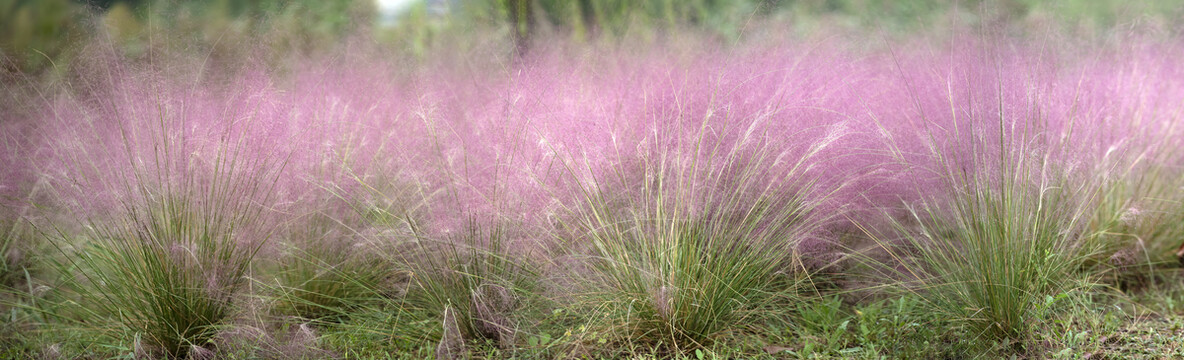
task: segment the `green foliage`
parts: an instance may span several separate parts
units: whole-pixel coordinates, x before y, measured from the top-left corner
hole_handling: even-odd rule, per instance
[[[1116,0],[1069,0],[1051,1],[1029,0],[1012,0],[1011,7],[1021,9],[1019,15],[1025,15],[1030,18],[1040,17],[1056,19],[1066,25],[1094,31],[1104,30],[1127,24],[1143,23],[1155,26],[1166,26],[1171,19],[1177,18],[1184,13],[1184,8],[1180,7],[1178,2],[1167,0],[1155,0],[1135,2]]]
[[[781,334],[769,340],[779,341],[787,345],[774,347],[776,353],[789,355],[804,359],[811,358],[936,358],[957,357],[967,352],[971,343],[960,341],[962,334],[938,313],[929,311],[923,298],[911,295],[905,295],[895,298],[861,302],[854,305],[846,305],[839,296],[831,296],[799,303],[795,306],[794,319],[787,334]]]
[[[730,41],[766,26],[787,23],[801,30],[836,24],[852,28],[902,32],[922,30],[950,22],[967,25],[1003,23],[1042,32],[1051,27],[1092,34],[1133,24],[1173,31],[1171,20],[1184,16],[1184,10],[1173,0],[1159,0],[1143,2],[1070,0],[1052,2],[1029,0],[951,2],[934,0],[871,1],[863,0],[790,1],[770,0],[716,1],[712,0],[674,1],[668,0],[491,0],[453,3],[448,13],[433,15],[425,4],[414,6],[393,27],[377,31],[384,43],[396,44],[401,55],[426,56],[428,49],[463,42],[482,43],[468,38],[478,34],[508,34],[520,48],[538,40],[538,33],[570,34],[576,40],[631,37],[652,38],[655,34],[700,31]],[[59,66],[68,66],[70,50],[94,41],[90,33],[108,34],[129,57],[138,58],[150,51],[169,50],[201,55],[214,65],[238,64],[251,57],[329,52],[354,35],[371,33],[377,20],[373,1],[235,1],[227,0],[192,2],[168,0],[116,2],[103,9],[91,8],[70,0],[1,0],[0,9],[0,49],[5,57],[4,66],[14,72],[36,72],[55,62]],[[276,65],[286,61],[281,56],[266,59]],[[271,51],[258,51],[261,43]]]
[[[0,69],[6,71],[35,72],[49,66],[53,61],[66,54],[75,41],[82,36],[83,27],[79,25],[83,17],[83,12],[71,0],[46,0],[42,1],[12,0],[0,0]]]
[[[688,1],[654,0],[636,1],[602,0],[559,1],[553,0],[500,0],[468,3],[462,7],[463,16],[478,19],[508,22],[511,31],[526,36],[540,29],[542,23],[570,32],[578,38],[586,38],[598,32],[620,37],[640,30],[675,29],[683,27],[704,29],[711,33],[733,38],[742,31],[746,22],[755,16],[768,13],[775,6],[764,0],[724,1],[698,0]]]

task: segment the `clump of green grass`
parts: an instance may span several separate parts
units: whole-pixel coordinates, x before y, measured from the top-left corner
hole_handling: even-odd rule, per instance
[[[971,123],[953,126],[970,126],[978,137],[958,138],[964,144],[954,149],[930,148],[935,167],[930,169],[940,178],[940,188],[918,189],[924,196],[918,205],[906,205],[909,220],[896,220],[894,227],[903,241],[888,246],[894,266],[905,290],[926,300],[930,307],[966,327],[972,336],[988,340],[979,344],[1012,344],[1015,351],[1030,344],[1031,336],[1045,316],[1049,299],[1065,293],[1092,290],[1097,275],[1082,268],[1103,251],[1105,245],[1091,226],[1105,189],[1105,175],[1112,171],[1104,160],[1094,168],[1074,167],[1067,157],[1075,151],[1069,138],[1049,139],[1041,118],[1007,119],[1003,95],[999,97],[999,118],[986,121],[980,118],[955,119]]]
[[[488,341],[500,347],[514,346],[518,341],[520,334],[528,330],[530,314],[538,297],[538,271],[531,261],[510,251],[507,235],[503,227],[496,225],[484,225],[472,220],[464,231],[443,240],[420,237],[395,259],[400,269],[409,275],[406,292],[399,301],[399,305],[408,311],[425,313],[428,318],[442,320],[445,309],[451,309],[462,337],[468,341]]]
[[[71,255],[60,269],[80,274],[65,285],[76,295],[83,326],[100,326],[91,330],[119,341],[132,340],[140,350],[173,358],[186,356],[192,348],[206,347],[219,329],[235,313],[234,298],[246,283],[245,276],[259,245],[246,242],[236,230],[251,225],[251,218],[240,212],[235,215],[233,205],[217,201],[207,205],[192,197],[169,196],[149,200],[137,205],[128,204],[127,212],[120,222],[93,223],[92,239],[84,249]]]
[[[364,240],[356,240],[349,235],[345,226],[341,226],[324,215],[312,215],[319,219],[303,225],[300,233],[292,236],[304,239],[295,241],[280,258],[281,268],[277,270],[278,286],[274,289],[277,294],[273,308],[273,313],[311,320],[337,321],[348,316],[353,310],[382,299],[393,290],[389,288],[397,272],[392,264],[378,254],[384,250]]]
[[[1086,251],[1080,247],[1082,223],[1088,217],[1082,204],[1074,203],[1064,191],[1070,184],[1037,188],[1013,187],[1006,189],[971,188],[973,192],[961,193],[947,206],[928,204],[919,209],[911,209],[912,216],[921,221],[919,232],[905,231],[907,240],[917,252],[921,266],[911,275],[922,278],[923,291],[931,291],[933,296],[928,297],[941,309],[971,324],[975,330],[994,339],[1023,339],[1037,320],[1036,308],[1048,296],[1088,287],[1077,271],[1083,262]]]
[[[776,250],[752,248],[742,240],[746,239],[708,225],[708,221],[684,223],[672,221],[663,225],[674,228],[659,238],[647,238],[624,231],[597,240],[600,253],[607,257],[595,267],[608,289],[604,299],[619,307],[623,317],[619,335],[681,349],[692,349],[707,345],[723,332],[744,330],[737,324],[743,324],[791,296],[797,279],[778,270],[784,270],[783,257],[791,253]]]
[[[1179,174],[1160,164],[1137,164],[1117,178],[1107,184],[1091,225],[1091,233],[1105,250],[1100,254],[1109,257],[1096,262],[1115,266],[1122,270],[1151,270],[1177,262],[1174,252],[1184,238],[1184,227],[1177,226],[1184,218],[1184,199],[1178,191],[1184,180]]]
[[[278,314],[298,317],[303,319],[332,321],[349,316],[350,310],[369,302],[381,300],[384,292],[383,286],[388,284],[395,272],[391,265],[379,259],[373,259],[368,255],[339,250],[295,250],[283,260],[286,268],[278,274],[281,285],[276,289],[279,293],[273,311]]]
[[[646,139],[667,147],[648,152],[607,171],[584,186],[573,221],[562,224],[578,237],[570,243],[586,248],[590,271],[577,275],[591,280],[591,293],[579,295],[597,301],[596,312],[603,315],[596,331],[607,334],[603,341],[678,353],[707,347],[727,336],[745,333],[762,318],[784,316],[787,306],[801,300],[798,288],[803,278],[796,252],[797,244],[825,219],[814,212],[817,193],[805,170],[818,152],[836,137],[828,137],[798,154],[784,146],[783,139],[759,132],[757,125],[727,141],[708,136],[706,123],[701,131],[681,140]],[[722,137],[729,137],[731,129],[719,128]]]
[[[169,135],[170,113],[161,113],[156,128],[120,130],[127,158],[152,160],[122,164],[99,164],[101,157],[79,165],[93,169],[114,165],[124,177],[71,179],[85,188],[106,190],[90,211],[82,214],[82,229],[56,225],[51,242],[62,256],[54,262],[57,278],[55,301],[44,304],[52,329],[63,329],[93,339],[82,352],[129,352],[141,356],[176,358],[211,355],[215,336],[237,312],[235,301],[245,287],[253,258],[271,234],[266,211],[282,164],[266,154],[246,153],[246,137],[237,138],[229,127],[217,139],[205,144],[182,135]]]

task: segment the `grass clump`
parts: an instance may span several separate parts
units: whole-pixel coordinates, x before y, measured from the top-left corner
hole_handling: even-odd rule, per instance
[[[381,300],[394,289],[388,289],[397,273],[393,265],[377,254],[383,250],[366,242],[354,241],[340,231],[324,230],[327,226],[335,229],[336,225],[316,226],[310,223],[304,231],[307,239],[298,244],[292,244],[280,260],[283,265],[276,273],[278,282],[276,299],[272,311],[280,315],[293,316],[309,320],[338,321],[349,316],[351,311]],[[314,222],[326,222],[332,220],[322,219]]]
[[[1144,275],[1158,268],[1172,268],[1180,259],[1176,253],[1184,238],[1184,227],[1177,226],[1184,218],[1184,200],[1179,193],[1179,185],[1184,182],[1177,172],[1158,163],[1151,164],[1137,164],[1116,180],[1107,184],[1090,227],[1098,242],[1105,250],[1097,261],[1117,270],[1119,275]]]
[[[52,243],[64,257],[56,261],[58,300],[46,305],[54,316],[49,329],[60,328],[95,340],[77,351],[173,358],[200,357],[213,354],[215,335],[232,320],[238,309],[234,303],[246,286],[253,259],[270,234],[265,206],[273,194],[280,165],[266,154],[246,153],[247,137],[237,137],[233,127],[227,127],[209,142],[190,134],[170,134],[170,113],[159,113],[159,122],[144,129],[121,128],[121,139],[128,159],[148,160],[106,163],[102,157],[91,158],[77,170],[111,168],[128,177],[73,180],[83,188],[101,192],[87,214],[80,230],[56,224]]]
[[[433,331],[431,337],[435,338],[453,330],[457,331],[466,343],[487,342],[499,347],[509,347],[518,344],[520,334],[528,331],[530,324],[526,321],[537,300],[537,270],[529,260],[510,251],[506,230],[498,225],[483,225],[476,221],[471,221],[465,230],[444,240],[435,240],[419,235],[411,248],[395,258],[401,270],[408,274],[406,291],[398,303],[403,309],[443,323],[436,328],[444,331],[438,334]],[[450,329],[450,324],[444,321],[446,309],[454,320],[456,329]]]
[[[760,133],[758,124],[733,138],[708,136],[706,122],[701,130],[684,139],[664,143],[656,132],[652,141],[667,147],[636,155],[635,166],[617,166],[585,186],[575,221],[565,224],[587,245],[591,270],[585,276],[593,282],[591,294],[586,297],[604,303],[602,329],[614,342],[678,353],[707,347],[726,336],[743,333],[764,318],[781,316],[779,309],[800,300],[797,289],[801,280],[795,246],[822,220],[815,212],[814,184],[806,179],[808,163],[830,140],[819,141],[803,153],[795,153],[774,135]],[[730,135],[730,128],[712,129]]]
[[[915,249],[918,265],[908,270],[910,276],[922,278],[920,287],[913,290],[924,293],[937,309],[965,322],[978,334],[997,340],[1024,340],[1040,319],[1039,310],[1048,297],[1073,291],[1086,290],[1090,287],[1087,276],[1077,272],[1084,259],[1081,255],[1078,221],[1085,214],[1069,215],[1056,214],[1059,206],[1073,206],[1046,188],[1041,195],[1014,189],[1008,193],[992,193],[983,189],[962,195],[949,206],[926,205],[920,209],[913,209],[911,215],[923,222],[918,232],[906,231],[907,244]]]
[[[148,202],[140,209],[129,209],[128,224],[101,224],[95,231],[96,242],[71,260],[81,271],[85,280],[77,286],[83,287],[82,304],[106,321],[113,321],[124,327],[146,351],[173,357],[186,357],[192,347],[204,347],[234,311],[233,298],[245,282],[245,276],[257,246],[239,245],[234,229],[242,219],[228,219],[216,214],[199,215],[196,201],[184,198],[167,198]]]
[[[894,222],[901,240],[891,251],[897,274],[907,291],[926,299],[928,305],[965,327],[971,335],[989,340],[979,344],[1012,344],[1014,349],[1025,349],[1050,306],[1063,294],[1093,289],[1096,275],[1081,269],[1102,250],[1090,226],[1102,195],[1106,163],[1091,169],[1073,167],[1075,151],[1070,137],[1052,138],[1042,132],[1053,124],[1040,116],[1039,109],[1011,109],[1001,92],[998,98],[998,118],[989,120],[974,115],[955,119],[951,130],[959,144],[953,149],[930,148],[935,167],[928,169],[938,176],[941,190],[918,190],[924,196],[919,205],[906,206],[909,220]],[[1006,117],[1018,111],[1024,113],[1013,119]],[[930,142],[940,142],[932,131]],[[966,110],[954,108],[955,117]]]

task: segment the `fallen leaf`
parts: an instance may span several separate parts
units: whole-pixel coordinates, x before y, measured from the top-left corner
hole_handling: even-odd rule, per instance
[[[789,347],[779,346],[767,346],[763,348],[768,354],[775,354],[787,351],[793,351],[794,349]]]

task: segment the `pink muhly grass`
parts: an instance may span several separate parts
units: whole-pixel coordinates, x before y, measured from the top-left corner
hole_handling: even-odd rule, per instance
[[[205,346],[235,313],[234,300],[246,286],[246,276],[256,252],[264,244],[270,231],[266,214],[284,159],[260,142],[252,119],[260,108],[210,95],[146,72],[134,72],[112,63],[111,78],[93,91],[97,96],[92,102],[64,96],[50,104],[52,112],[41,130],[46,133],[44,147],[58,158],[41,166],[61,205],[71,206],[70,214],[84,221],[56,224],[53,244],[65,258],[56,262],[72,316],[97,337],[121,341],[136,339],[137,349],[167,357],[209,356]]]
[[[227,203],[258,212],[250,223],[234,224],[235,241],[253,249],[273,225],[282,223],[289,245],[299,237],[402,244],[416,238],[447,242],[464,238],[474,217],[518,230],[504,233],[507,251],[559,268],[553,256],[604,255],[606,245],[620,245],[619,251],[649,251],[658,260],[658,248],[626,248],[623,241],[654,242],[725,237],[736,244],[710,243],[727,250],[746,243],[762,250],[737,259],[760,259],[762,276],[806,263],[824,268],[846,249],[835,229],[858,227],[874,237],[892,236],[895,230],[938,230],[939,223],[957,227],[959,211],[943,212],[961,199],[988,208],[990,195],[1010,194],[1025,214],[1054,222],[1069,234],[1054,250],[1091,252],[1079,237],[1122,243],[1133,236],[1081,235],[1131,232],[1156,249],[1176,246],[1169,223],[1184,213],[1168,199],[1179,199],[1180,96],[1183,92],[1177,46],[1141,41],[1088,58],[1049,43],[957,38],[946,45],[904,45],[862,50],[856,40],[759,46],[628,49],[541,49],[511,65],[488,59],[446,60],[412,69],[359,57],[298,63],[287,73],[251,68],[225,78],[165,72],[167,65],[136,67],[105,58],[81,66],[73,87],[45,95],[40,121],[2,123],[0,165],[20,170],[0,173],[0,197],[40,180],[52,184],[61,206],[75,209],[77,217],[118,224],[168,201],[191,201],[198,220],[217,215],[205,191],[226,177],[245,181],[220,195],[248,195]],[[655,320],[689,309],[694,284],[657,277],[640,280],[626,295],[650,303]],[[1071,208],[1055,214],[1026,206],[1051,184],[1080,185],[1061,199]],[[697,323],[697,330],[664,334],[683,343],[704,342],[728,330],[717,318]],[[202,286],[223,287],[234,280],[201,277]],[[781,212],[779,219],[752,215],[755,210]],[[919,246],[942,239],[915,236]],[[1131,206],[1147,210],[1122,218]],[[63,224],[63,233],[83,231]],[[315,220],[340,224],[321,228]],[[471,302],[473,293],[453,296]]]
[[[913,258],[920,264],[906,267],[904,277],[917,280],[911,291],[922,292],[939,311],[946,311],[968,323],[978,336],[1025,341],[1026,329],[1042,320],[1041,305],[1049,297],[1090,287],[1092,274],[1079,272],[1088,259],[1102,252],[1092,220],[1114,178],[1133,160],[1123,153],[1139,154],[1144,143],[1128,149],[1126,143],[1147,141],[1137,137],[1142,125],[1117,122],[1109,114],[1117,109],[1107,99],[1082,96],[1094,90],[1083,86],[1080,74],[1096,71],[1021,45],[1007,48],[988,45],[978,50],[949,55],[950,63],[940,65],[930,74],[909,72],[928,68],[916,65],[909,59],[898,60],[917,112],[910,119],[918,131],[916,137],[926,148],[918,157],[897,156],[922,176],[928,172],[941,180],[938,187],[925,190],[919,187],[920,202],[909,205],[912,227],[901,221],[896,226],[912,250],[894,253],[895,261]],[[894,148],[895,154],[908,154]]]

